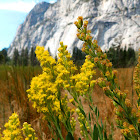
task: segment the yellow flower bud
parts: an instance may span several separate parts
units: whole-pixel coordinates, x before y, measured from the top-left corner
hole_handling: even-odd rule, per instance
[[[61,40],[60,45],[63,46],[63,42]]]
[[[131,107],[131,102],[128,98],[127,100],[126,98],[125,103],[127,107]]]

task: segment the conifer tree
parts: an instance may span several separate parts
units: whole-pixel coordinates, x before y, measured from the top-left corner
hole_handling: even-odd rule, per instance
[[[19,53],[17,49],[15,47],[13,57],[13,65],[15,65],[15,66],[19,65]]]
[[[4,49],[1,51],[3,56],[4,56],[4,62],[5,64],[8,60],[7,52],[6,49]]]
[[[24,65],[27,66],[28,66],[28,57],[29,59],[28,54],[28,48],[25,49],[24,58]]]
[[[30,59],[29,57],[30,61],[30,65],[33,66],[37,65],[37,61],[35,52],[35,48],[33,47],[32,46],[30,53]]]
[[[86,54],[79,49],[80,48],[74,47],[72,57],[72,59],[77,66],[81,66],[84,62]]]
[[[20,58],[20,64],[23,65],[24,65],[24,55],[25,51],[24,48],[22,48]]]
[[[1,51],[0,54],[0,64],[2,64],[4,60],[4,57]]]
[[[115,68],[120,67],[129,67],[135,65],[136,59],[136,57],[135,52],[133,48],[128,48],[128,49],[127,51],[126,46],[124,49],[119,47],[115,48],[111,47],[107,52],[106,50],[106,53],[109,59],[113,64],[113,65]]]
[[[135,52],[133,48],[128,48],[127,56],[128,66],[131,66],[135,64],[136,58]]]

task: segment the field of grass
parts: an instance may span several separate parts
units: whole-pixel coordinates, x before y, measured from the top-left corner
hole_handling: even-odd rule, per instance
[[[33,109],[31,104],[28,100],[26,90],[29,89],[30,82],[33,77],[41,73],[41,71],[42,71],[40,67],[18,67],[4,66],[0,66],[0,126],[3,130],[5,122],[7,122],[9,117],[12,113],[13,112],[18,112],[21,123],[27,121],[27,122],[32,124],[32,125],[36,131],[39,138],[40,139],[49,139],[49,132],[47,128],[46,130],[46,125],[47,125],[41,118],[42,115],[37,113],[35,109]],[[115,124],[114,115],[113,111],[114,107],[110,99],[104,95],[102,89],[101,89],[97,86],[95,86],[95,88],[93,92],[93,99],[94,103],[98,108],[100,112],[100,116],[104,123],[106,120],[106,125],[107,129],[111,132],[114,128],[114,139],[116,140],[120,140],[121,136],[120,130],[115,127],[113,128],[113,124]],[[135,93],[133,90],[133,74],[134,68],[119,68],[118,71],[118,85],[119,83],[121,91],[128,90],[128,95],[134,105],[136,100]],[[86,101],[82,101],[85,107],[85,111],[89,109],[86,105]],[[100,76],[100,74],[97,70],[96,78]],[[75,133],[75,137],[79,137],[79,133]],[[78,132],[78,127],[77,130]]]
[[[106,120],[107,128],[109,133],[112,133],[111,130],[114,125],[113,131],[114,129],[113,135],[114,140],[119,140],[124,137],[120,134],[120,129],[117,128],[116,125],[115,117],[114,112],[114,106],[111,99],[110,99],[106,96],[105,96],[103,91],[97,86],[96,85],[93,94],[93,100],[95,104],[98,108],[100,112],[100,116],[105,123]],[[136,106],[137,97],[134,88],[133,77],[134,67],[130,68],[119,68],[117,69],[118,73],[118,84],[120,87],[121,91],[126,91],[124,92],[128,93],[128,96],[134,106]],[[99,77],[100,75],[97,71],[97,75],[95,76]]]
[[[29,123],[34,123],[33,125],[38,122],[41,122],[41,120],[39,120],[40,114],[37,113],[35,109],[33,109],[31,104],[28,99],[27,96],[26,90],[29,89],[30,82],[33,77],[41,73],[42,70],[41,69],[39,66],[35,67],[19,67],[5,66],[1,65],[0,68],[0,128],[4,129],[4,124],[8,121],[9,115],[10,117],[13,112],[17,112],[19,115],[19,116],[21,123],[25,122],[25,121]],[[41,131],[37,131],[41,134],[38,134],[38,135],[42,134],[39,132]],[[36,121],[37,117],[38,119],[36,123]],[[37,126],[40,127],[40,124]]]

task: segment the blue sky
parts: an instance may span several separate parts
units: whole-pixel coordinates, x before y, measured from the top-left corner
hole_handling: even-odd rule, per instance
[[[13,40],[16,34],[17,29],[20,24],[23,23],[26,17],[30,10],[34,7],[36,3],[43,1],[49,2],[52,3],[56,2],[58,0],[0,0],[0,50],[1,50],[6,47],[9,47],[10,44]]]

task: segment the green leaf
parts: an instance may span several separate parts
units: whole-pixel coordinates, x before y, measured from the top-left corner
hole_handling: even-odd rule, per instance
[[[103,129],[103,123],[101,118],[101,125]]]
[[[87,131],[87,129],[84,121],[82,121],[83,126],[85,131]]]
[[[120,91],[120,86],[118,87],[119,89]]]
[[[97,117],[99,117],[99,109],[98,112]]]
[[[98,123],[98,127],[99,135],[100,140],[103,140],[103,129]]]
[[[70,110],[68,113],[68,118],[70,118]]]
[[[109,134],[109,140],[113,140],[113,138],[112,134]]]
[[[97,117],[97,106],[95,109],[95,114]]]
[[[66,140],[74,140],[74,138],[70,132],[69,131],[67,137],[66,135]]]
[[[77,139],[80,140],[81,140],[81,138]]]
[[[92,119],[94,119],[93,113],[91,113]]]
[[[104,135],[104,140],[107,140],[107,135],[105,130]]]
[[[89,105],[90,109],[92,110],[94,109],[90,106],[92,105]]]
[[[89,121],[91,121],[90,111],[89,114]]]
[[[93,140],[98,140],[99,134],[98,128],[96,127],[96,123],[94,126],[93,133]]]
[[[85,110],[82,110],[79,106],[80,111],[84,116],[86,119],[86,115],[84,111]]]
[[[59,121],[59,118],[57,116],[57,124],[60,129]]]

